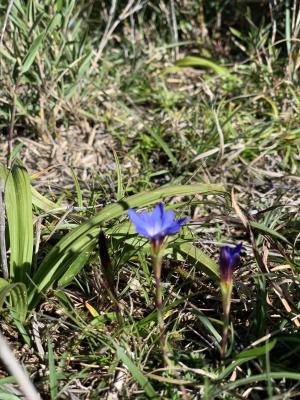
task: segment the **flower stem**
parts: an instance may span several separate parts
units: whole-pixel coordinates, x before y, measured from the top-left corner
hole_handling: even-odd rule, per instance
[[[162,242],[159,246],[157,243],[152,243],[152,257],[153,269],[155,280],[155,289],[156,303],[158,323],[160,332],[160,339],[162,352],[164,360],[165,366],[170,368],[171,372],[172,363],[168,356],[166,337],[165,333],[164,314],[164,307],[162,295],[161,279],[162,257],[162,249],[163,247]],[[183,400],[189,400],[189,397],[185,388],[181,383],[180,389]]]
[[[152,259],[154,276],[155,278],[155,292],[156,300],[157,316],[160,334],[160,339],[162,351],[164,359],[166,365],[170,365],[170,361],[167,354],[166,337],[165,333],[164,316],[164,311],[162,295],[161,279],[161,275],[162,259],[161,249],[158,249],[153,246]]]
[[[221,355],[221,359],[224,360],[226,356],[228,340],[229,324],[229,320],[231,304],[232,283],[223,285],[221,284],[222,297],[223,309],[223,331],[222,338]]]
[[[221,359],[224,360],[226,356],[227,348],[228,336],[229,318],[224,315],[223,324],[222,344],[221,351]]]

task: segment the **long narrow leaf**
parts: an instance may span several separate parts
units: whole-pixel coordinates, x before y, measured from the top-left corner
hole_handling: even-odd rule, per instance
[[[179,253],[180,253],[184,256],[189,258],[194,264],[196,268],[199,268],[214,279],[219,278],[219,269],[217,263],[211,258],[204,253],[198,248],[191,243],[183,243],[179,244],[177,248]]]
[[[38,51],[42,44],[46,32],[43,32],[37,36],[34,40],[29,49],[22,63],[20,70],[21,73],[25,73],[27,72],[34,61]]]
[[[211,60],[204,58],[193,56],[187,56],[182,59],[177,61],[175,65],[178,67],[183,67],[181,68],[190,67],[196,67],[207,68],[213,70],[216,74],[229,76],[230,74],[229,70],[225,67]]]
[[[34,187],[31,187],[32,197],[32,203],[38,208],[46,212],[59,208],[59,206],[55,203],[48,199],[44,196],[39,193]]]
[[[134,363],[126,354],[123,348],[117,345],[115,345],[117,351],[117,355],[118,357],[128,369],[131,374],[135,380],[139,383],[140,386],[148,397],[148,398],[153,399],[158,399],[160,398],[147,378]]]
[[[2,176],[7,175],[4,184],[5,201],[8,224],[10,245],[10,277],[16,282],[22,282],[26,283],[28,280],[27,274],[29,274],[32,260],[33,246],[33,229],[32,206],[32,199],[29,175],[24,167],[19,163],[15,163],[10,173],[2,168]]]
[[[22,283],[16,283],[10,284],[4,279],[0,278],[0,310],[1,310],[5,301],[8,295],[9,297],[10,295],[12,304],[11,311],[14,317],[20,322],[25,321],[27,313],[27,295],[26,286]]]
[[[107,206],[95,216],[71,232],[58,242],[48,254],[41,264],[33,278],[34,283],[30,290],[30,306],[33,307],[38,300],[39,293],[43,292],[48,288],[61,276],[62,276],[78,256],[88,248],[95,239],[99,231],[99,227],[105,223],[119,217],[123,214],[130,208],[147,206],[164,198],[172,196],[184,196],[212,192],[224,192],[223,186],[216,184],[197,184],[193,185],[176,185],[162,188],[149,192],[145,192],[134,195]]]

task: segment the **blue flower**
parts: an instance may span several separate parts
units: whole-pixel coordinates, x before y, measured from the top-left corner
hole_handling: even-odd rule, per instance
[[[141,234],[152,241],[162,243],[165,237],[171,235],[178,233],[182,225],[183,225],[190,219],[189,217],[181,218],[177,220],[174,220],[175,215],[173,211],[164,211],[164,207],[163,203],[159,203],[153,210],[152,214],[145,211],[138,213],[132,209],[129,209],[128,212],[129,217],[134,224],[136,228],[137,233]]]
[[[225,283],[230,284],[232,281],[233,269],[239,264],[240,260],[240,254],[242,247],[242,243],[240,243],[240,244],[233,248],[228,247],[230,246],[225,246],[221,249],[219,262],[220,270],[221,281]]]

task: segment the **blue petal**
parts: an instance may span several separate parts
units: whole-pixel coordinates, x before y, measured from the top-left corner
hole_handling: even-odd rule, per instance
[[[224,280],[231,280],[232,278],[233,269],[237,266],[240,260],[240,252],[242,248],[242,243],[233,248],[228,247],[230,246],[225,246],[221,249],[219,262],[220,268],[221,279]]]
[[[240,260],[240,252],[242,248],[242,243],[241,243],[238,245],[233,249],[231,249],[231,264],[232,268],[236,267]]]
[[[139,226],[143,226],[145,223],[140,214],[138,214],[135,210],[131,209],[128,210],[128,215],[131,221],[134,223],[136,227]]]
[[[166,229],[167,227],[173,223],[175,215],[173,211],[169,210],[164,213],[162,217],[162,229]]]
[[[144,228],[141,226],[136,226],[136,232],[145,237],[149,239],[152,239],[152,235]]]
[[[225,246],[221,248],[219,264],[220,265],[220,269],[221,279],[223,280],[227,280],[231,278],[232,274],[232,265],[231,260],[232,258],[231,253],[231,249],[228,247],[230,246]]]
[[[152,220],[161,220],[163,218],[164,212],[164,206],[162,202],[161,202],[154,207],[154,208],[151,216]]]
[[[241,242],[240,244],[235,247],[235,248],[230,251],[232,251],[232,255],[235,256],[237,254],[239,255],[243,245]]]
[[[231,263],[232,256],[231,252],[231,248],[229,246],[225,246],[221,248],[220,257],[220,263],[226,267],[228,267]]]
[[[145,211],[139,214],[135,211],[133,209],[129,209],[128,212],[129,217],[135,225],[137,233],[138,233],[150,239],[164,239],[165,236],[170,235],[176,234],[180,230],[181,226],[189,220],[189,217],[179,219],[178,221],[174,221],[175,216],[173,211],[164,211],[164,206],[162,202],[155,206],[151,214]]]
[[[160,203],[153,209],[152,216],[151,214],[149,218],[148,231],[149,233],[153,238],[158,236],[157,235],[161,233],[162,227],[162,217],[164,212],[162,203]]]
[[[134,224],[136,229],[136,232],[148,238],[151,238],[151,233],[150,235],[148,231],[150,218],[149,214],[145,211],[140,214],[139,214],[135,211],[133,209],[129,209],[128,212],[129,217]]]
[[[175,221],[165,229],[165,235],[171,235],[175,234],[180,230],[181,226],[178,222],[179,221]]]
[[[165,234],[167,235],[171,235],[175,234],[180,230],[181,226],[185,224],[190,218],[191,217],[184,217],[186,218],[181,218],[176,221],[172,222],[169,226],[165,228]]]
[[[151,217],[151,215],[146,211],[144,211],[139,214],[143,223],[143,226],[147,226],[147,228],[150,228],[152,224]]]
[[[180,218],[176,221],[182,226],[192,218],[188,216],[188,217]]]

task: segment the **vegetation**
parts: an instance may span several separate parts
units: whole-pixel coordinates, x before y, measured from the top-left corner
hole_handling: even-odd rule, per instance
[[[299,325],[299,170],[300,148],[298,70],[300,7],[296,1],[195,1],[8,0],[0,4],[0,142],[0,232],[1,266],[0,291],[1,326],[0,345],[0,399],[132,399],[290,399],[299,397]],[[150,210],[162,201],[165,206],[160,222],[162,247],[157,247],[148,218],[147,235],[139,236],[128,216],[128,210]],[[172,224],[163,230],[164,219],[175,215],[176,236]],[[233,277],[225,269],[234,268]]]

